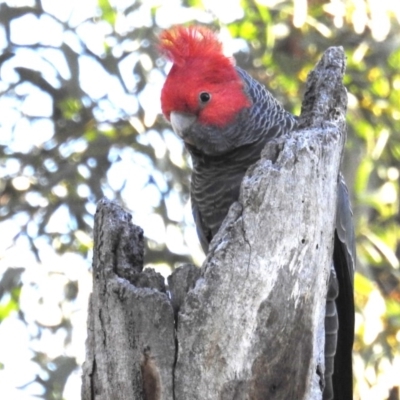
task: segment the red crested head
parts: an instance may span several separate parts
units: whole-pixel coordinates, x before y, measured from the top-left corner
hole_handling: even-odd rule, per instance
[[[160,36],[160,50],[173,64],[162,90],[161,99],[162,110],[167,119],[170,119],[171,112],[180,112],[194,115],[200,124],[217,126],[222,127],[232,122],[239,111],[250,106],[251,102],[243,90],[243,83],[234,66],[232,59],[225,56],[222,50],[222,44],[211,30],[201,27],[177,27],[164,31]]]

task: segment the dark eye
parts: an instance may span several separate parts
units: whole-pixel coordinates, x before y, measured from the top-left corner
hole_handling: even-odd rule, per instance
[[[210,101],[211,99],[211,97],[210,93],[206,92],[201,92],[199,95],[200,102],[202,103],[206,103]]]

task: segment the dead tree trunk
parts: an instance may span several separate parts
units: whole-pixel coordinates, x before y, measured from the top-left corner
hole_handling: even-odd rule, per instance
[[[201,270],[190,266],[179,268],[169,279],[170,296],[160,276],[151,270],[143,270],[143,241],[141,229],[131,224],[129,215],[118,206],[106,200],[99,201],[94,231],[95,249],[93,265],[94,284],[88,319],[87,357],[83,369],[82,399],[204,400],[321,399],[320,377],[317,371],[323,370],[324,356],[324,319],[327,284],[332,259],[337,183],[345,137],[345,114],[347,98],[342,82],[345,66],[342,48],[329,48],[308,79],[300,123],[301,130],[269,143],[264,150],[260,161],[248,170],[243,182],[239,201],[232,206],[219,232],[211,243],[209,253]]]

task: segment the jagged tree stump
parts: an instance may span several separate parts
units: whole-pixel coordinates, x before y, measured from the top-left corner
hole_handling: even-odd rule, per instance
[[[267,144],[260,161],[250,168],[243,180],[239,201],[233,204],[220,230],[211,243],[209,253],[201,269],[191,266],[180,267],[169,279],[169,294],[160,275],[151,270],[143,270],[143,235],[141,229],[131,224],[129,215],[117,205],[106,200],[99,201],[94,227],[93,293],[90,300],[88,323],[87,355],[83,370],[82,399],[87,400],[133,399],[164,400],[321,399],[321,373],[324,369],[324,319],[327,285],[332,258],[338,174],[346,134],[345,117],[347,98],[342,82],[345,66],[345,58],[342,48],[329,48],[309,76],[300,119],[300,129]]]

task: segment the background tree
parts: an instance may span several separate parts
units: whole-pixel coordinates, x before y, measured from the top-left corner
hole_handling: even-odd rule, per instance
[[[0,321],[0,383],[14,398],[30,398],[34,393],[46,399],[76,398],[80,383],[78,366],[83,360],[87,294],[90,290],[91,231],[95,204],[104,195],[117,200],[133,213],[133,221],[144,228],[146,239],[146,263],[166,273],[184,261],[202,262],[203,256],[198,244],[187,202],[190,166],[182,145],[159,114],[159,93],[168,66],[156,51],[156,37],[160,30],[179,23],[202,23],[218,28],[239,64],[257,79],[263,81],[290,111],[298,114],[306,75],[324,50],[331,45],[342,45],[346,50],[348,64],[345,84],[349,90],[348,141],[344,167],[348,184],[352,191],[356,225],[358,261],[355,283],[357,309],[355,354],[356,398],[387,399],[391,388],[399,385],[400,353],[399,214],[400,106],[400,61],[399,38],[400,4],[375,0],[350,1],[252,0],[221,2],[198,1],[102,0],[76,3],[50,0],[0,1],[0,250]]]

